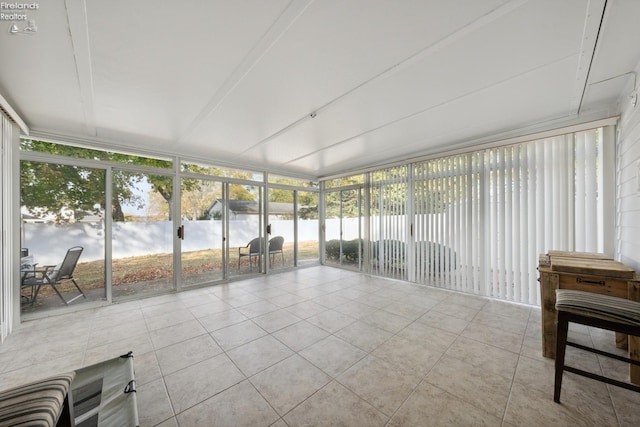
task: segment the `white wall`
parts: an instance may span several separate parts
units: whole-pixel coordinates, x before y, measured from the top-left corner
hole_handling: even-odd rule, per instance
[[[629,99],[623,97],[622,114],[618,130],[618,139],[616,163],[616,187],[617,191],[616,222],[616,258],[640,272],[640,190],[639,185],[640,163],[640,100],[634,108]]]

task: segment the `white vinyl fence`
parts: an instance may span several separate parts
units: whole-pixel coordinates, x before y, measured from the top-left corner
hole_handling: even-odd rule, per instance
[[[68,248],[81,245],[84,249],[81,262],[104,259],[105,237],[104,224],[101,222],[91,223],[58,224],[24,223],[22,246],[28,249],[35,262],[42,265],[60,263]],[[168,221],[158,222],[120,222],[114,223],[112,234],[112,252],[120,257],[125,257],[167,253],[172,253],[174,232],[172,222]],[[182,244],[183,251],[192,251],[221,248],[222,240],[220,235],[221,225],[219,220],[184,222],[185,229],[189,230]],[[255,220],[231,221],[230,247],[244,246],[256,236],[255,232],[258,228]],[[298,220],[298,241],[318,241],[318,220]],[[285,242],[293,242],[293,220],[271,220],[272,228],[285,238]]]

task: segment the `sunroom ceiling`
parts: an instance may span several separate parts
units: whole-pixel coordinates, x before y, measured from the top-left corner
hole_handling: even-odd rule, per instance
[[[447,0],[263,0],[107,1],[49,0],[24,13],[37,24],[37,32],[9,34],[10,25],[16,23],[21,30],[28,21],[0,21],[0,92],[36,135],[58,135],[73,141],[86,141],[129,150],[180,155],[209,162],[240,165],[307,177],[321,177],[481,142],[615,115],[634,89],[635,76],[632,72],[640,59],[639,2],[630,0]]]

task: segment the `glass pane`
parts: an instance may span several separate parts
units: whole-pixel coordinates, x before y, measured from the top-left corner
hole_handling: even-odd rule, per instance
[[[65,302],[74,305],[105,299],[105,239],[104,234],[105,170],[38,162],[22,161],[21,166],[21,245],[22,313],[38,312],[65,307]],[[70,252],[70,273],[78,287],[70,280],[49,280],[58,275],[69,248],[82,247],[74,269],[72,263],[75,250]],[[60,297],[56,293],[56,289],[61,293]]]
[[[294,229],[294,191],[281,189],[269,189],[269,222],[271,233],[269,236],[269,257],[271,269],[279,269],[294,267],[294,242],[295,238]]]
[[[114,299],[120,299],[142,294],[151,294],[164,292],[173,289],[173,228],[171,207],[173,182],[171,177],[159,175],[149,175],[142,173],[114,171],[113,178],[112,273],[112,291]]]
[[[263,233],[263,222],[264,208],[261,195],[263,187],[249,185],[229,184],[228,218],[229,230],[229,275],[254,274],[264,272],[265,260],[264,256],[266,244]]]
[[[297,214],[298,222],[298,266],[318,263],[319,259],[318,240],[318,232],[319,228],[318,221],[318,193],[298,191],[298,210]]]
[[[122,153],[92,149],[43,141],[28,139],[22,139],[20,147],[21,151],[28,151],[45,153],[68,157],[84,159],[99,160],[113,162],[130,165],[146,166],[167,169],[173,169],[173,163],[171,160],[156,158],[145,157]]]
[[[329,189],[330,188],[337,188],[344,187],[355,184],[363,184],[365,175],[361,174],[357,175],[335,179],[325,181],[325,188]]]
[[[294,187],[298,187],[317,188],[318,186],[318,182],[306,180],[295,178],[286,177],[275,175],[269,174],[268,180],[270,184],[277,184],[290,186]]]
[[[220,280],[224,279],[223,258],[223,221],[222,184],[216,181],[189,179],[183,179],[181,186],[182,195],[181,200],[182,225],[184,229],[184,238],[181,243],[182,252],[181,256],[182,266],[182,285],[187,286]]]
[[[189,162],[182,162],[181,165],[182,172],[189,173],[200,174],[218,177],[236,178],[239,179],[260,182],[264,181],[264,175],[260,172],[226,168],[200,164]]]
[[[340,191],[326,192],[325,195],[325,264],[340,264],[342,254],[340,238],[341,240],[341,212],[340,208],[341,204],[340,199]]]
[[[360,237],[360,221],[359,190],[354,189],[352,190],[345,190],[341,192],[341,248],[342,252],[341,263],[344,266],[359,268],[360,264],[363,243]]]

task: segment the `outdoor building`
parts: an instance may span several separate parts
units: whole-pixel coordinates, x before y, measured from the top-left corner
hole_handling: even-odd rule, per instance
[[[0,391],[50,376],[67,373],[131,352],[135,355],[136,405],[140,426],[248,425],[277,427],[311,425],[453,426],[640,425],[640,392],[615,386],[620,382],[640,384],[640,371],[620,361],[626,356],[640,360],[640,338],[589,323],[568,326],[568,340],[616,354],[617,361],[576,348],[566,349],[566,363],[597,374],[588,378],[564,372],[560,404],[554,358],[563,345],[556,309],[556,288],[616,297],[607,309],[633,311],[640,298],[640,111],[638,101],[640,2],[628,0],[458,0],[454,1],[316,0],[82,2],[53,0],[43,3],[2,3],[0,25],[0,238]],[[562,259],[580,256],[581,276],[570,280],[552,268],[553,253]],[[601,263],[621,268],[602,280],[585,276]],[[619,321],[639,330],[640,312]],[[603,385],[598,376],[615,379]]]

